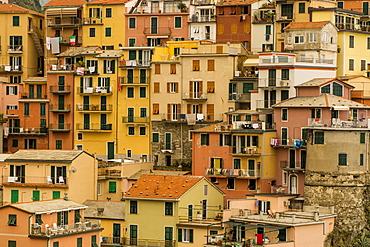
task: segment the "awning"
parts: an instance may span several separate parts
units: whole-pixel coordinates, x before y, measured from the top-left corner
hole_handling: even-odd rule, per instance
[[[243,66],[258,66],[259,64],[259,59],[257,58],[258,59],[252,58],[248,59],[243,63]]]
[[[157,35],[153,36],[151,35],[147,35],[147,38],[167,38],[170,36],[166,35]]]
[[[69,16],[77,16],[77,8],[56,8],[52,9],[47,9],[46,13],[47,17],[60,17],[62,15],[66,17]]]
[[[336,110],[343,110],[348,111],[349,109],[349,107],[347,106],[333,106],[333,109]]]

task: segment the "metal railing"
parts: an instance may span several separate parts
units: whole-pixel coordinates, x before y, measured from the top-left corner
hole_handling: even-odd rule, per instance
[[[307,142],[306,140],[302,139],[297,139],[289,138],[283,139],[271,138],[270,142],[271,146],[275,147],[284,146],[289,146],[298,148],[306,146]]]
[[[103,22],[102,23],[102,18],[100,17],[93,17],[89,18],[83,18],[83,24],[102,24]]]
[[[74,43],[78,44],[76,43],[82,43],[82,36],[78,36],[71,35],[67,36],[61,36],[61,42],[59,43],[64,44],[70,44],[71,42],[71,41],[70,37],[73,36],[75,37],[74,42]]]
[[[22,65],[0,65],[0,72],[21,72],[22,70]]]
[[[25,134],[23,135],[36,134],[44,134],[48,131],[46,127],[9,127],[9,134],[16,134],[20,135]]]
[[[127,116],[123,116],[122,119],[122,123],[146,123],[150,122],[149,119],[150,118],[145,117],[141,117]]]
[[[147,77],[131,77],[128,76],[124,77],[120,77],[120,84],[145,84],[149,83],[149,81]]]
[[[287,87],[292,86],[291,80],[287,79],[277,78],[261,78],[257,81],[259,81],[259,87]]]
[[[10,53],[15,52],[20,53],[18,52],[23,52],[23,46],[21,45],[9,45],[8,48],[8,52]]]
[[[81,18],[73,17],[64,17],[60,18],[48,18],[47,21],[47,25],[50,26],[54,26],[71,25],[80,25],[82,24],[82,20]]]
[[[105,104],[101,105],[97,104],[77,104],[76,107],[76,111],[112,111],[112,104]]]
[[[283,160],[285,161],[280,161],[280,168],[296,169],[300,170],[301,169],[305,169],[305,165],[307,164],[303,163],[302,163],[298,161],[293,161]]]
[[[69,104],[50,104],[49,107],[49,111],[52,111],[56,112],[61,111],[59,112],[70,111],[71,109],[71,105]]]
[[[187,114],[167,113],[161,113],[159,114],[153,114],[152,119],[153,120],[172,121],[186,121],[190,122],[194,121],[198,122],[199,121],[222,121],[223,119],[223,113],[215,113],[195,114]]]
[[[77,90],[79,94],[103,94],[112,93],[112,88],[110,87],[78,87]]]
[[[21,99],[47,99],[47,95],[46,94],[34,93],[33,94],[25,92],[22,92],[21,95]]]
[[[329,119],[315,118],[308,118],[308,126],[313,127],[322,127],[341,128],[366,128],[368,127],[367,123],[367,119],[364,119],[342,120],[338,118]]]
[[[69,130],[70,128],[70,123],[50,123],[49,125],[49,129],[52,131],[53,130]]]
[[[169,35],[173,32],[171,32],[171,28],[167,27],[150,28],[146,27],[145,29],[144,27],[144,33],[145,35],[156,34],[165,35]]]
[[[120,60],[120,66],[130,67],[145,66],[150,66],[151,62],[151,60],[149,59],[147,60]]]
[[[47,65],[48,71],[69,71],[74,72],[75,70],[75,65],[68,65],[70,64],[63,65],[53,64],[49,64]]]
[[[240,177],[250,177],[254,178],[256,177],[260,177],[260,170],[256,169],[252,170],[248,169],[231,169],[213,168],[206,168],[205,175],[206,176],[226,176],[231,177],[229,176]]]
[[[40,176],[2,176],[2,183],[22,183],[26,184],[45,185],[50,184],[67,185],[67,183],[68,179],[66,177],[62,177]]]
[[[76,129],[79,130],[83,130],[100,131],[111,131],[112,129],[112,124],[108,124],[92,123],[77,123],[76,125]]]
[[[69,85],[51,85],[50,88],[50,92],[53,93],[67,93],[71,92],[71,86]]]
[[[73,224],[59,225],[55,223],[53,223],[49,226],[48,224],[43,224],[43,226],[36,223],[33,223],[31,227],[31,234],[29,235],[36,236],[45,236],[49,237],[52,236],[56,236],[72,234],[76,234],[82,232],[94,230],[96,229],[96,230],[100,228],[100,221],[98,220],[83,220],[83,222],[77,222]]]
[[[207,98],[207,93],[205,92],[184,92],[182,95],[182,99],[186,100],[187,99],[202,100],[206,100]]]
[[[236,148],[236,150],[233,150],[233,147],[231,147],[231,150],[230,150],[233,155],[260,155],[262,152],[260,147],[248,147],[240,148]]]
[[[148,239],[130,238],[123,238],[122,241],[123,241],[122,243],[123,245],[132,246],[142,246],[161,247],[174,247],[176,241],[174,240],[164,240]]]

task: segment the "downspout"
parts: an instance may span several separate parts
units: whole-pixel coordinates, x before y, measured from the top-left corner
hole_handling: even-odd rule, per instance
[[[345,62],[345,54],[344,50],[345,46],[345,37],[342,37],[342,46],[341,50],[342,56],[342,67],[341,76],[343,76],[346,74],[344,73],[345,69],[344,68],[346,67]],[[345,34],[347,33],[343,32],[343,36],[345,36]],[[338,63],[337,66],[338,68]]]
[[[117,79],[119,78],[118,71],[119,64],[119,60],[117,57],[117,71],[116,75],[117,75],[116,79],[117,85],[116,90],[117,90],[116,97],[116,104],[115,102],[114,106],[117,107],[115,111],[116,113],[116,118],[115,135],[115,148],[116,146],[115,153],[119,154],[118,153],[118,126],[119,122],[118,117],[119,119],[118,112],[118,107],[119,109],[118,100],[118,93],[121,92],[117,88],[122,86],[117,84],[120,83],[121,82]]]
[[[369,162],[368,160],[369,156],[368,152],[369,146],[369,142],[370,134],[368,131],[367,133],[368,135],[366,147],[366,159],[365,157],[366,163],[365,170],[368,171],[369,169]]]
[[[28,223],[29,235],[31,235],[31,226],[30,228],[31,222],[30,224],[31,217],[35,215],[35,213],[31,213],[29,217],[28,218]]]

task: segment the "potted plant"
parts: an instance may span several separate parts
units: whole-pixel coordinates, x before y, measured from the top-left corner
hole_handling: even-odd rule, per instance
[[[210,16],[211,20],[216,20],[217,16],[216,15],[212,15]]]
[[[220,221],[222,220],[222,214],[220,213],[218,213],[215,218],[215,220]]]
[[[269,10],[269,11],[264,12],[264,17],[267,18],[267,21],[272,21],[272,19],[275,14],[275,13]]]
[[[186,12],[187,11],[187,7],[186,4],[185,4],[181,2],[177,5],[177,6],[180,11],[182,12]]]
[[[81,60],[77,62],[74,64],[78,67],[85,67],[85,62]]]
[[[201,221],[202,217],[201,211],[197,211],[197,212],[196,216],[199,221],[200,219]]]

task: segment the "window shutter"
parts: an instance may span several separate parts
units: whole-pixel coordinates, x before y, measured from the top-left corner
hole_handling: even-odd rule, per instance
[[[160,91],[160,87],[158,86],[160,86],[159,82],[155,82],[154,85],[154,93],[159,93]]]
[[[181,104],[177,104],[177,110],[178,114],[177,119],[180,120],[181,108]]]
[[[167,93],[170,93],[170,82],[167,82]]]
[[[104,74],[108,73],[107,72],[106,67],[107,69],[107,60],[104,60]]]
[[[63,212],[58,212],[57,215],[57,225],[60,226],[61,224],[61,213]]]
[[[10,176],[13,177],[14,175],[14,165],[10,165]]]
[[[192,243],[193,243],[193,229],[190,229],[189,232],[189,242]]]
[[[198,105],[199,114],[203,114],[203,105],[201,104]]]
[[[235,153],[236,153],[236,136],[233,136],[232,139],[233,140],[232,147],[232,152]]]
[[[271,205],[270,201],[267,201],[267,210],[270,210]]]
[[[66,225],[68,225],[68,211],[65,211],[64,214],[64,222],[62,222]]]
[[[6,95],[9,95],[9,86],[6,86]]]
[[[167,104],[167,120],[171,120],[171,104]]]
[[[160,74],[160,64],[155,64],[155,74]]]
[[[192,95],[193,91],[193,83],[191,80],[189,83],[189,89],[190,97],[194,96]]]
[[[153,114],[156,114],[154,115],[159,114],[159,104],[153,104]]]
[[[245,147],[245,136],[241,136],[241,148],[244,149]],[[242,151],[243,151],[243,150],[242,149]]]
[[[111,69],[112,73],[115,73],[115,60],[112,60],[111,63]]]
[[[175,86],[175,93],[178,93],[178,83],[176,81]]]
[[[106,78],[106,88],[108,88],[109,90],[110,84],[110,78],[108,78],[110,77]]]
[[[203,81],[200,81],[199,84],[199,92],[202,93],[203,93]]]
[[[98,87],[101,87],[101,79],[103,78],[99,77],[98,78]]]
[[[23,165],[21,167],[21,180],[23,184],[25,181],[25,167],[27,166]]]
[[[220,138],[219,142],[220,140],[219,145],[222,146],[223,146],[223,134],[220,134],[219,138]]]
[[[180,227],[178,230],[178,242],[182,242],[182,230]]]
[[[187,114],[191,114],[191,104],[187,104]]]

